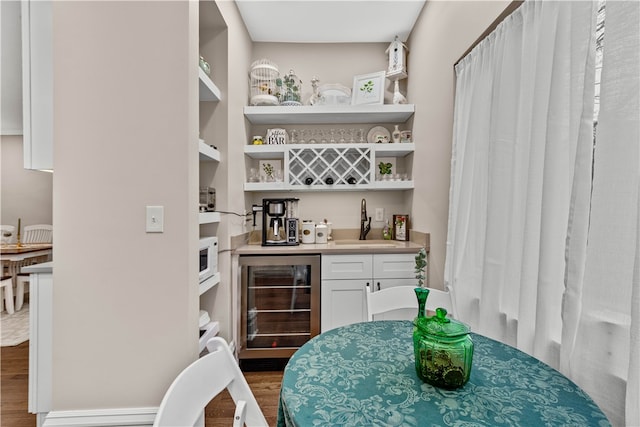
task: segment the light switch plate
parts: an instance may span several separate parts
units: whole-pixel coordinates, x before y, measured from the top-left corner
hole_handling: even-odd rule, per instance
[[[146,232],[151,233],[163,233],[164,211],[164,206],[146,206]]]
[[[384,208],[375,208],[375,221],[377,221],[382,222],[384,219]]]

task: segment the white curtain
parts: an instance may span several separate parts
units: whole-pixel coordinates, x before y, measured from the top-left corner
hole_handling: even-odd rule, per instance
[[[445,281],[454,288],[458,315],[476,331],[516,346],[555,367],[559,367],[559,345],[561,337],[561,312],[565,267],[564,257],[570,201],[577,175],[590,176],[590,151],[579,149],[592,141],[593,83],[594,40],[590,35],[593,31],[595,6],[590,2],[530,2],[523,4],[456,66],[457,78],[449,221]]]
[[[581,235],[588,234],[588,241],[569,246],[567,256],[576,271],[583,270],[580,274],[568,276],[564,315],[565,322],[562,340],[561,369],[594,398],[605,411],[614,425],[640,426],[639,366],[640,362],[640,218],[639,214],[640,136],[640,3],[633,1],[606,1],[604,42],[599,115],[594,152],[591,209],[576,209],[574,217],[578,226],[573,230]]]
[[[638,383],[639,344],[640,222],[639,208],[640,160],[638,117],[638,2],[608,2],[607,8],[600,116],[595,154],[593,148],[594,74],[596,2],[527,1],[456,66],[457,80],[445,282],[455,290],[457,314],[476,331],[518,347],[558,369],[578,383],[600,405],[614,425],[640,425]]]

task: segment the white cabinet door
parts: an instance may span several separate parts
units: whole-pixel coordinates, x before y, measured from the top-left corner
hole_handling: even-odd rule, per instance
[[[415,278],[415,254],[373,254],[373,277],[376,279],[401,278]]]
[[[321,274],[322,280],[341,279],[371,279],[373,268],[372,266],[373,258],[371,254],[357,254],[355,255],[322,255],[322,261]]]
[[[52,43],[52,0],[29,0],[22,2],[22,69],[23,83],[23,131],[24,169],[53,170],[53,74]]]
[[[321,297],[321,333],[337,327],[354,323],[362,322],[367,320],[366,299],[366,284],[372,282],[369,280],[322,280]]]

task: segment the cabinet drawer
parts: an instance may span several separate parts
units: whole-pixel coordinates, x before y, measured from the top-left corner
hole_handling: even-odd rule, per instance
[[[377,279],[394,278],[415,278],[415,254],[375,254],[373,257],[373,277]]]
[[[322,280],[333,279],[371,279],[373,270],[373,256],[369,254],[364,254],[360,255],[323,255],[321,261],[321,276]]]

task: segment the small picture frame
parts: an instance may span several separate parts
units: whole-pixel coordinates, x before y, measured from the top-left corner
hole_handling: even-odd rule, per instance
[[[397,214],[393,216],[393,239],[399,241],[409,241],[409,227],[410,227],[408,214]]]
[[[385,80],[386,76],[384,70],[379,72],[354,76],[352,95],[352,105],[379,104],[384,104]]]
[[[259,176],[260,182],[278,182],[282,181],[282,160],[259,160]]]

